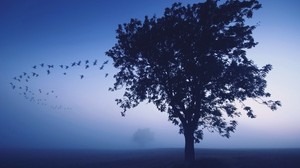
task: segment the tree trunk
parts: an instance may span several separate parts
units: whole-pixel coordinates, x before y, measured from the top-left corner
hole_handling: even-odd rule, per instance
[[[185,162],[189,163],[189,164],[194,162],[195,161],[195,157],[194,142],[194,131],[192,129],[188,129],[188,128],[184,130],[185,142]]]

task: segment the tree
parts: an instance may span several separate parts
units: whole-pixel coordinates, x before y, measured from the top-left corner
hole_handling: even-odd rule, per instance
[[[137,143],[139,145],[144,147],[146,145],[153,141],[154,141],[154,133],[149,130],[151,129],[147,128],[143,128],[145,129],[139,129],[135,131],[132,137],[133,142]]]
[[[105,54],[112,58],[114,66],[119,71],[114,75],[115,81],[114,86],[109,90],[114,91],[123,89],[124,93],[122,98],[116,100],[117,104],[123,109],[122,116],[128,109],[136,107],[141,101],[147,101],[155,104],[158,110],[169,113],[169,120],[180,128],[179,132],[185,136],[185,160],[192,163],[195,159],[194,142],[199,143],[203,136],[203,130],[207,129],[212,132],[214,131],[225,137],[230,138],[230,133],[235,131],[237,123],[234,119],[242,114],[236,104],[240,104],[242,108],[250,118],[256,118],[250,106],[246,106],[246,100],[252,99],[275,110],[281,105],[279,101],[266,100],[271,94],[265,91],[267,84],[265,77],[272,68],[269,64],[260,68],[250,59],[246,57],[246,50],[253,48],[258,44],[251,35],[256,26],[246,24],[246,20],[252,17],[254,11],[261,8],[261,4],[256,0],[241,1],[237,0],[228,0],[222,4],[215,0],[207,0],[207,2],[184,6],[180,3],[174,3],[171,8],[166,8],[162,17],[151,17],[145,16],[144,21],[132,18],[129,23],[117,26],[117,43]]]

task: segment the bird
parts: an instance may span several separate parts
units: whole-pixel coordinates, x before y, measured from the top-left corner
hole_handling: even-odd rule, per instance
[[[86,60],[85,63],[88,64],[89,62],[89,60]]]
[[[49,95],[49,92],[47,92],[46,95]]]
[[[38,77],[40,75],[34,72],[32,72],[32,76],[34,77]]]
[[[48,65],[48,68],[54,68],[54,65]]]
[[[68,69],[69,67],[70,66],[65,66],[65,69]]]
[[[15,89],[17,87],[14,85],[12,85],[12,89]]]
[[[40,66],[43,67],[44,67],[44,63],[41,63]]]
[[[37,68],[36,64],[34,67],[33,65],[33,69],[36,69]]]
[[[104,63],[103,61],[102,67],[101,65],[100,69],[101,71],[104,67],[104,65],[108,63],[108,61],[107,59]]]
[[[39,92],[42,93],[42,91],[43,90],[39,89]]]
[[[12,78],[15,80],[17,80],[17,77]]]
[[[51,93],[54,93],[54,90],[52,90]]]
[[[106,73],[105,76],[106,78],[108,75],[108,73]]]
[[[49,75],[50,74],[50,70],[47,70],[47,74]]]
[[[26,88],[25,91],[27,92],[29,88],[27,87],[29,86],[24,87]]]
[[[80,78],[83,79],[84,77],[84,75],[80,75]]]
[[[66,72],[64,72],[63,75],[66,75]]]
[[[97,60],[95,60],[93,64],[94,66],[97,65]]]
[[[19,78],[22,79],[22,75],[20,75]]]
[[[81,62],[80,60],[77,64],[79,67],[81,63]]]
[[[86,64],[85,69],[89,68],[89,65],[87,65]]]
[[[107,60],[102,64],[107,64],[108,62],[108,60]]]
[[[30,80],[26,79],[25,81],[28,82]]]
[[[23,72],[23,75],[26,76],[28,74],[25,72]]]
[[[61,65],[59,66],[62,68],[65,66]]]
[[[72,66],[72,67],[76,65],[76,62],[73,62],[71,66]]]

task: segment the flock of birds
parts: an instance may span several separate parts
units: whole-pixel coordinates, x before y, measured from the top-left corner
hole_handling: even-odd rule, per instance
[[[62,105],[49,105],[47,97],[45,99],[45,96],[51,96],[57,99],[59,97],[58,96],[54,90],[44,90],[41,88],[35,89],[31,89],[30,84],[32,79],[37,78],[41,76],[43,71],[48,75],[52,74],[52,73],[56,67],[57,68],[62,71],[62,75],[66,75],[71,71],[68,71],[75,67],[84,67],[84,69],[88,69],[94,67],[94,68],[98,68],[99,70],[103,70],[105,65],[108,63],[108,60],[104,61],[101,65],[99,64],[97,59],[93,60],[93,61],[89,60],[73,62],[71,64],[65,65],[48,65],[44,63],[32,66],[32,71],[30,72],[24,72],[21,74],[17,76],[13,77],[13,81],[11,82],[10,83],[12,89],[16,91],[26,99],[30,101],[39,105],[45,106],[49,106],[51,109],[58,110],[71,110],[71,108],[69,107],[65,107]],[[78,78],[82,79],[85,77],[84,74],[80,74]],[[106,72],[105,77],[109,76]]]

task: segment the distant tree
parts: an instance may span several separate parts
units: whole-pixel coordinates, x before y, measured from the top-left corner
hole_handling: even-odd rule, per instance
[[[133,142],[134,142],[142,146],[144,146],[154,141],[154,133],[150,131],[149,127],[144,129],[139,129],[135,131],[132,138]]]
[[[171,8],[166,8],[162,18],[145,16],[144,22],[134,18],[128,23],[118,26],[117,33],[117,43],[105,54],[113,59],[114,66],[119,71],[113,76],[116,80],[111,91],[119,90],[123,87],[124,94],[121,99],[116,99],[117,104],[123,109],[122,116],[129,109],[137,106],[140,102],[145,101],[153,103],[162,112],[167,112],[172,123],[179,125],[180,131],[185,137],[185,159],[188,163],[195,161],[194,142],[198,143],[203,137],[203,130],[207,129],[212,132],[216,132],[225,137],[230,138],[230,133],[235,131],[237,123],[233,118],[241,115],[237,105],[239,104],[250,118],[255,118],[251,107],[247,106],[245,100],[252,99],[267,106],[274,110],[281,105],[279,101],[263,100],[271,95],[265,91],[267,84],[265,77],[272,68],[269,64],[259,68],[253,61],[246,57],[246,50],[253,48],[258,44],[251,35],[256,26],[248,25],[244,20],[252,17],[253,11],[261,8],[261,4],[256,0],[241,1],[237,0],[228,0],[222,4],[215,0],[207,0],[207,2],[184,6],[180,3],[174,3]]]

